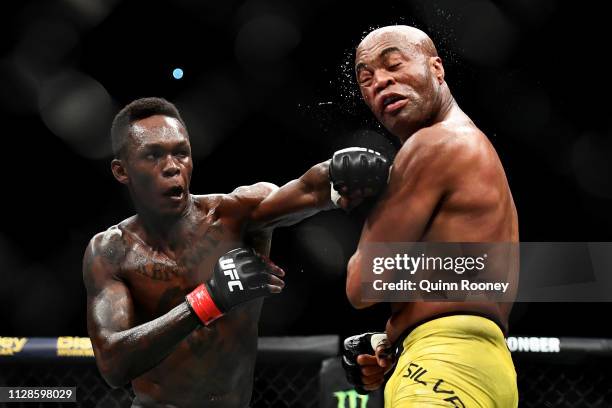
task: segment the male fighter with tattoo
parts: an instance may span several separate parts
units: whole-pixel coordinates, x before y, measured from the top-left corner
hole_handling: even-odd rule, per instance
[[[374,30],[363,39],[356,50],[355,70],[362,97],[375,116],[403,144],[392,165],[388,186],[364,224],[358,248],[349,262],[346,289],[350,301],[357,309],[372,305],[361,299],[361,261],[368,244],[379,242],[518,242],[518,217],[503,167],[491,143],[456,103],[445,80],[444,68],[431,39],[423,31],[407,26],[391,26]],[[386,327],[387,341],[370,333],[345,340],[345,367],[350,381],[369,391],[381,386],[393,362],[386,356],[389,343],[394,343],[400,351],[394,372],[385,387],[385,407],[517,407],[518,401],[515,369],[503,337],[512,303],[419,301],[391,304],[392,312]]]
[[[94,236],[86,249],[83,265],[83,277],[87,292],[88,328],[100,373],[111,386],[121,386],[131,381],[135,395],[133,407],[247,407],[251,397],[259,318],[263,296],[282,291],[284,272],[260,256],[269,252],[272,227],[296,223],[319,211],[334,208],[330,195],[329,161],[315,165],[301,177],[279,188],[269,183],[260,183],[235,189],[231,194],[191,195],[189,189],[192,167],[189,137],[184,123],[175,106],[161,98],[144,98],[129,104],[118,113],[112,125],[111,134],[115,157],[111,166],[114,177],[128,189],[138,214]],[[349,149],[334,156],[341,167],[335,173],[352,172],[351,183],[362,183],[363,192],[335,200],[345,209],[385,184],[388,167],[383,158],[371,151]]]

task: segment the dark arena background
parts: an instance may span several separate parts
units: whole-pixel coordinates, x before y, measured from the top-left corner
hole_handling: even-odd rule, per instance
[[[81,265],[84,250],[91,236],[134,214],[127,192],[111,177],[109,128],[112,118],[123,105],[142,96],[162,96],[178,105],[190,133],[194,159],[192,193],[230,192],[235,187],[263,180],[283,185],[341,148],[360,144],[392,154],[399,146],[379,127],[361,101],[353,76],[353,50],[365,33],[384,24],[410,24],[422,29],[432,37],[443,59],[448,84],[460,106],[489,137],[503,162],[518,210],[521,241],[579,242],[612,241],[612,152],[608,74],[609,18],[602,3],[512,0],[353,2],[256,0],[207,2],[203,1],[59,0],[4,2],[0,57],[0,112],[2,123],[2,226],[0,232],[0,382],[0,386],[77,386],[78,406],[129,406],[130,388],[111,390],[101,379],[80,338],[87,336]],[[333,385],[340,339],[364,331],[383,330],[389,311],[386,304],[363,310],[352,310],[344,293],[345,265],[355,249],[367,207],[346,214],[340,210],[322,213],[295,226],[274,231],[271,258],[287,271],[285,292],[266,300],[260,324],[260,342],[253,407],[357,406],[366,402]],[[511,347],[519,375],[520,407],[612,407],[610,303],[515,303],[510,323]],[[12,338],[27,338],[41,347],[12,353]],[[374,395],[367,406],[378,406]]]

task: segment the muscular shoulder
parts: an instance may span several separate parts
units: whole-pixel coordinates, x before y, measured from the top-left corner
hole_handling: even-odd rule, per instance
[[[260,182],[249,186],[241,186],[234,190],[230,195],[239,205],[245,214],[251,214],[254,209],[266,198],[273,192],[280,188],[276,185],[268,182]],[[257,251],[265,255],[269,255],[272,231],[264,230],[252,230],[247,233],[245,238],[250,245]]]
[[[86,249],[83,261],[83,276],[85,283],[88,288],[95,283],[97,279],[117,275],[126,251],[123,236],[124,232],[119,225],[115,225],[102,232],[98,233],[91,239]]]
[[[393,164],[395,170],[401,172],[408,171],[413,172],[424,171],[430,176],[442,177],[455,175],[476,165],[487,159],[492,150],[490,143],[484,134],[471,123],[452,123],[439,124],[419,130],[406,141],[398,153]]]
[[[125,254],[125,247],[123,237],[124,232],[118,225],[114,225],[106,230],[95,235],[90,242],[90,246],[93,256],[101,256],[106,261],[112,264],[119,263]]]

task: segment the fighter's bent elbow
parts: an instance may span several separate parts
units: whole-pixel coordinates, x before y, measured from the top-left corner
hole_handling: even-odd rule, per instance
[[[347,297],[349,301],[350,304],[356,309],[361,309],[365,308],[369,305],[362,302],[360,294],[356,294],[352,292],[347,289]]]
[[[129,383],[130,379],[127,374],[127,371],[119,367],[113,366],[113,364],[103,364],[97,359],[98,366],[100,373],[102,377],[108,385],[112,388],[118,388],[123,386]]]
[[[117,355],[113,345],[108,342],[106,344],[96,351],[96,361],[100,374],[107,384],[112,388],[117,388],[122,387],[130,382],[131,378],[129,377],[127,368],[117,359],[111,356]]]
[[[122,387],[128,384],[129,380],[126,376],[122,376],[115,373],[106,373],[101,371],[101,375],[102,377],[109,386],[114,389]]]
[[[350,304],[356,309],[363,309],[372,306],[377,302],[366,302],[362,300],[362,295],[361,291],[359,287],[351,287],[347,284],[346,290],[346,294]]]
[[[352,306],[357,309],[362,309],[370,306],[370,303],[364,302],[362,300],[361,285],[358,256],[359,255],[355,254],[351,258],[347,266],[346,294],[349,301]]]

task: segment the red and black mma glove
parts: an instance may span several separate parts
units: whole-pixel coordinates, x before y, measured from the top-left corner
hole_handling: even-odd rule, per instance
[[[357,361],[358,356],[363,355],[367,355],[374,356],[377,348],[383,346],[385,349],[381,356],[391,359],[391,350],[385,333],[375,332],[369,332],[346,338],[343,343],[342,356],[342,364],[348,382],[355,386],[355,390],[360,394],[367,394],[372,391],[364,389],[364,383],[363,379],[364,375],[362,371],[363,367]]]
[[[329,168],[329,178],[332,185],[332,200],[336,205],[339,198],[337,194],[348,197],[352,197],[357,193],[364,197],[377,195],[383,190],[387,183],[391,165],[391,161],[380,153],[373,150],[360,147],[352,147],[336,151],[331,160]]]
[[[282,289],[282,283],[280,279],[284,274],[282,270],[250,249],[244,248],[237,248],[220,257],[215,266],[211,279],[200,285],[186,296],[186,301],[205,326],[209,324],[236,306],[254,299],[267,296]]]

